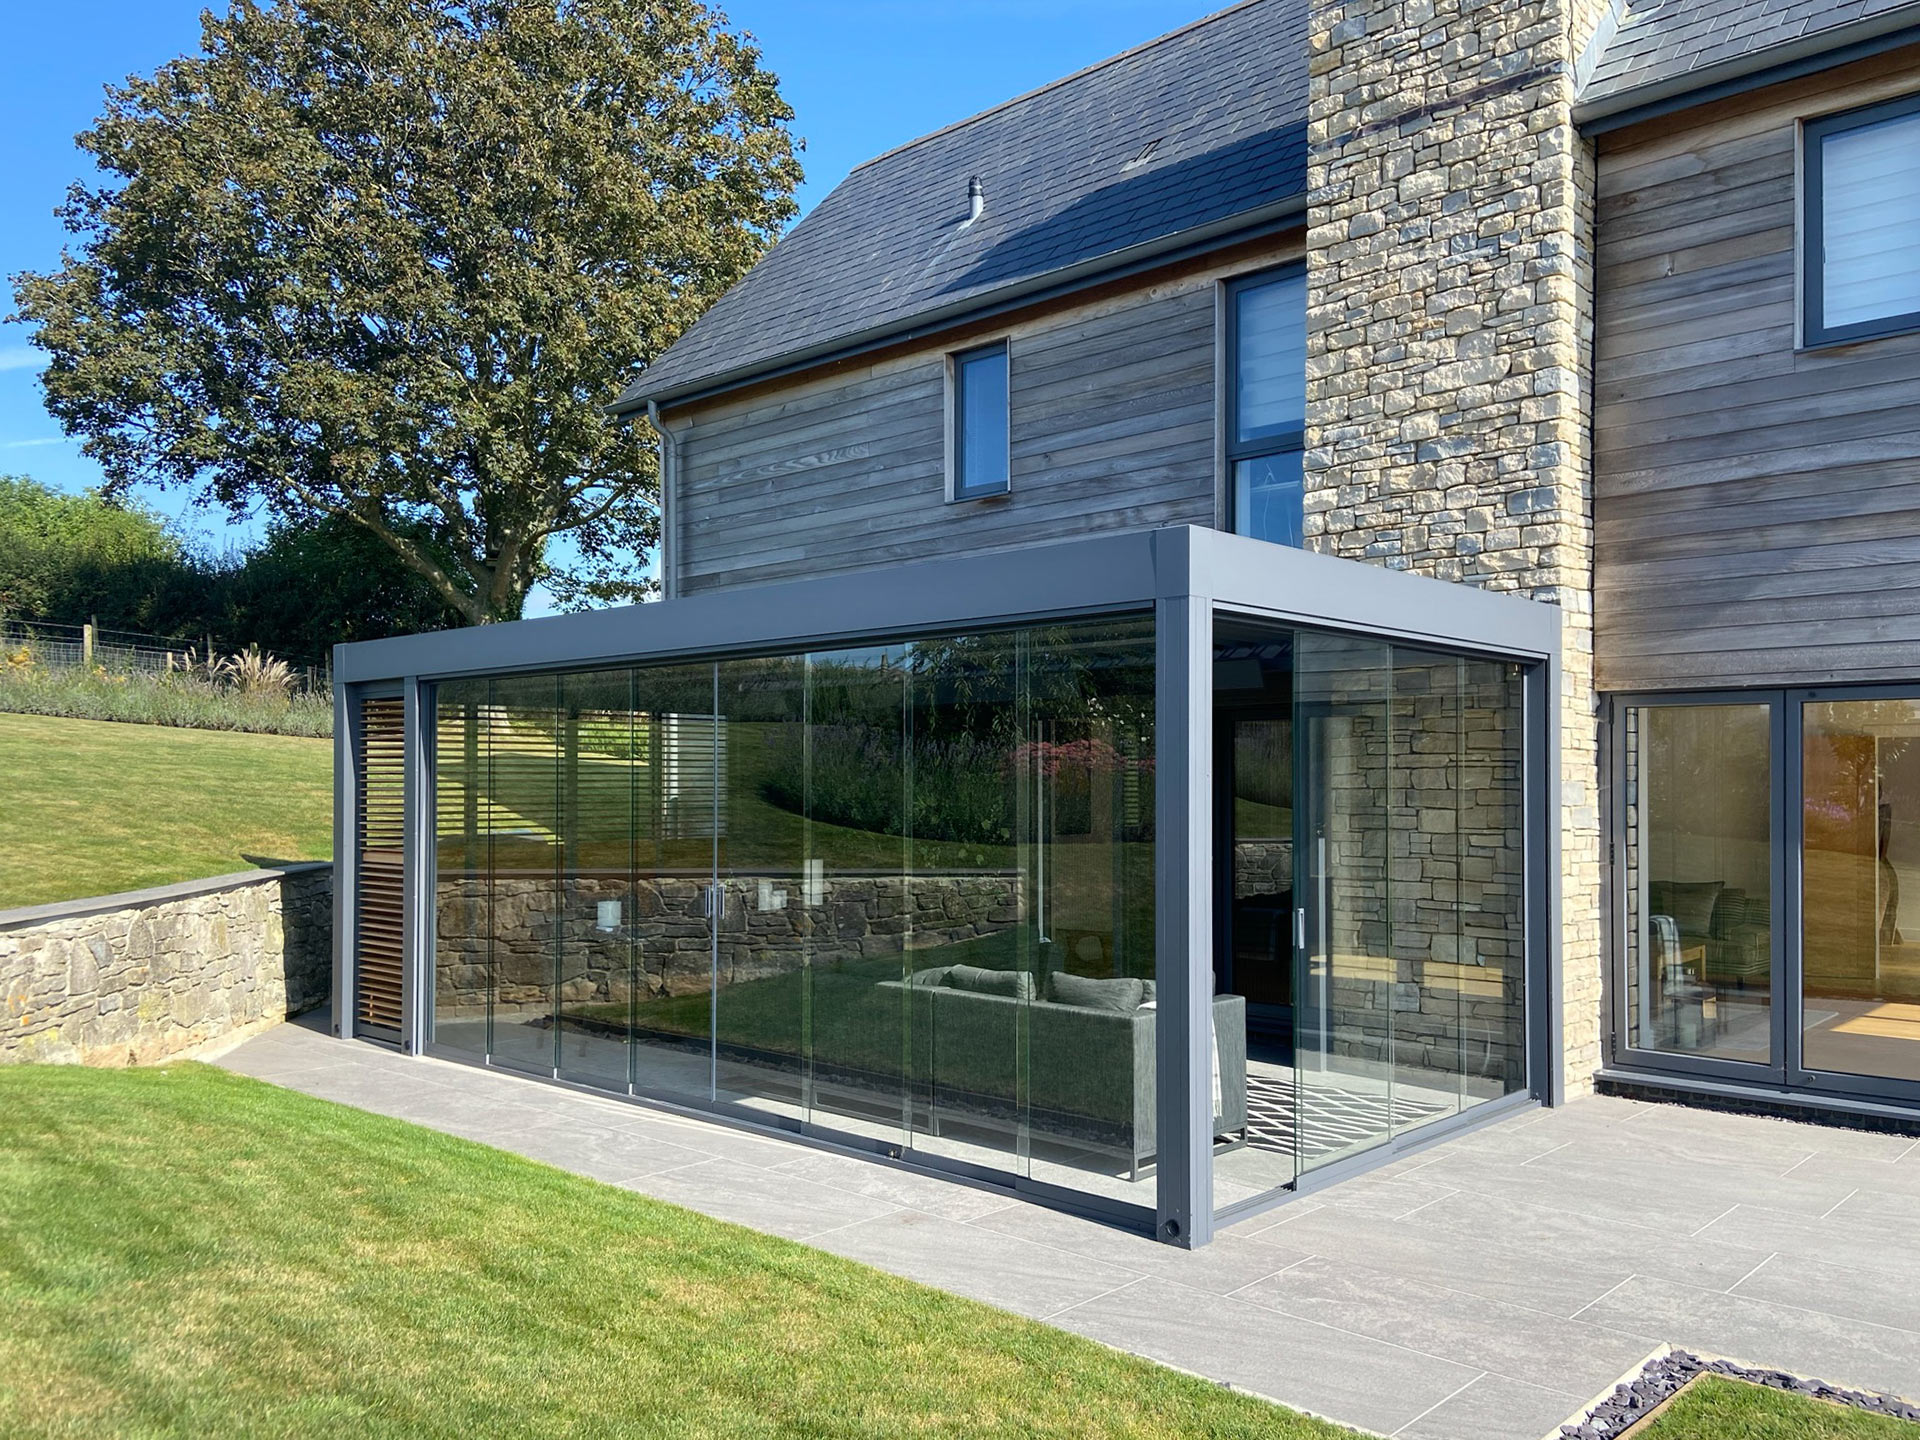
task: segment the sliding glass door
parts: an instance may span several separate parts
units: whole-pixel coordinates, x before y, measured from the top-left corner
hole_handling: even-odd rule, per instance
[[[1802,1070],[1840,1088],[1866,1090],[1920,1085],[1920,698],[1809,699],[1801,705],[1802,930],[1799,1028]]]
[[[1909,691],[1793,690],[1634,699],[1616,707],[1615,922],[1621,939],[1615,1014],[1621,1062],[1634,1067],[1748,1080],[1771,1087],[1920,1100],[1920,697]]]
[[[450,681],[438,686],[435,756],[437,863],[432,1045],[442,1053],[607,1090],[711,1107],[1137,1206],[1152,1205],[1156,1154],[1154,620],[1124,615],[819,651]],[[1234,1059],[1245,1045],[1236,1027],[1221,1042]]]

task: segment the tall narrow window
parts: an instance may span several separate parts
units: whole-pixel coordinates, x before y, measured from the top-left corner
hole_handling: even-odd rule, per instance
[[[1237,533],[1286,545],[1301,546],[1303,525],[1302,454],[1304,439],[1305,275],[1296,272],[1256,276],[1233,284],[1228,293],[1227,460],[1230,468],[1232,528]]]
[[[1811,344],[1869,338],[1920,326],[1920,94],[1807,123],[1804,129],[1805,216],[1803,226],[1805,320],[1804,339]]]
[[[1009,359],[1007,343],[1001,342],[952,356],[952,500],[966,500],[1007,493],[1009,486]]]

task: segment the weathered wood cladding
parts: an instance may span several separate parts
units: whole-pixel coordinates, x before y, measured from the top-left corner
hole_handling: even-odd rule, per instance
[[[1797,122],[1920,89],[1920,46],[1908,49],[1602,137],[1598,153],[1595,398],[1595,636],[1597,685],[1614,690],[1920,678],[1920,334],[1796,351]]]
[[[1096,531],[1186,523],[1213,525],[1217,519],[1216,290],[1220,278],[1298,257],[1298,236],[1222,263],[1141,281],[1133,288],[926,342],[923,348],[711,402],[672,417],[679,440],[674,502],[678,593],[860,569],[970,550],[1000,549]],[[950,505],[945,499],[945,356],[955,348],[1003,335],[1010,337],[1010,495]]]

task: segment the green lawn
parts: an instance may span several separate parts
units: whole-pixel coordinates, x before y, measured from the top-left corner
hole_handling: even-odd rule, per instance
[[[1350,1433],[1108,1350],[1051,1328],[468,1142],[197,1065],[111,1072],[62,1067],[0,1068],[0,1430],[9,1436],[408,1435],[1271,1437],[1326,1440]]]
[[[1720,1376],[1704,1375],[1677,1396],[1644,1430],[1636,1432],[1636,1440],[1920,1440],[1920,1425]]]
[[[332,741],[324,740],[0,713],[0,909],[135,889],[250,868],[254,858],[324,859],[331,851]]]

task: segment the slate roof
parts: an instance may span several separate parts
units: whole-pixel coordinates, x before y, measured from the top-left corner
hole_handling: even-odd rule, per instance
[[[780,367],[919,321],[961,313],[1060,272],[1303,195],[1306,187],[1306,0],[1248,0],[1149,43],[870,160],[853,171],[620,397],[616,410]],[[982,219],[968,226],[968,181],[983,180],[987,204]]]
[[[1629,92],[1685,89],[1692,83],[1708,83],[1707,72],[1770,63],[1775,56],[1889,31],[1903,24],[1920,24],[1920,0],[1628,0],[1626,16],[1580,95],[1583,108],[1623,99]]]

